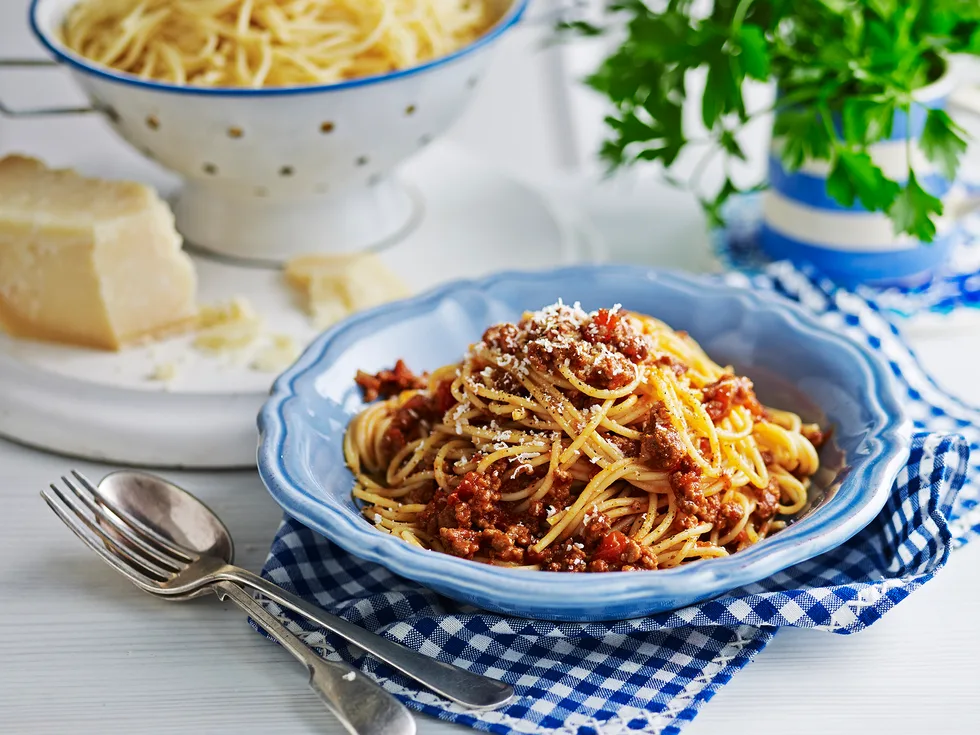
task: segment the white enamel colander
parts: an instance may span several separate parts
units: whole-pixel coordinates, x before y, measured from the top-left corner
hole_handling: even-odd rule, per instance
[[[466,48],[418,67],[384,75],[319,86],[257,89],[195,88],[142,80],[93,65],[64,46],[58,33],[66,13],[77,0],[33,0],[28,17],[35,35],[60,64],[67,66],[96,109],[107,117],[118,134],[151,159],[181,176],[184,184],[174,205],[178,229],[188,242],[201,249],[236,258],[275,263],[301,253],[350,251],[381,247],[400,238],[416,224],[421,210],[418,198],[391,175],[395,166],[442,134],[464,109],[487,66],[495,42],[521,19],[529,0],[488,0],[496,21],[490,31]],[[77,112],[81,110],[33,110],[32,114]]]

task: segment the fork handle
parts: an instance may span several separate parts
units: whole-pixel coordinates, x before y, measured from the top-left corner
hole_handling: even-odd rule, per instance
[[[213,585],[216,594],[222,599],[231,599],[308,669],[310,686],[338,718],[347,731],[355,735],[415,735],[416,729],[415,720],[404,706],[367,676],[344,664],[327,661],[316,654],[239,586],[230,582],[218,582]]]
[[[483,709],[497,707],[511,699],[514,693],[513,688],[502,682],[476,674],[417,652],[377,635],[311,604],[263,578],[243,569],[229,565],[217,571],[216,578],[233,581],[251,588],[284,607],[303,616],[317,625],[340,636],[424,686],[449,699],[472,709]]]

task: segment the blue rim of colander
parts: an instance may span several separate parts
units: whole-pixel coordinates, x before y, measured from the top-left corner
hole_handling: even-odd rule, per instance
[[[492,43],[521,20],[531,0],[514,0],[503,17],[486,33],[468,45],[450,54],[416,66],[385,74],[376,75],[322,85],[259,88],[207,87],[184,86],[140,79],[124,73],[119,73],[90,63],[82,57],[68,51],[50,38],[48,34],[39,27],[37,16],[38,6],[46,0],[31,0],[28,15],[29,25],[36,38],[58,61],[82,72],[105,80],[151,90],[174,94],[229,97],[255,97],[280,96],[340,91],[413,76],[453,62]]]

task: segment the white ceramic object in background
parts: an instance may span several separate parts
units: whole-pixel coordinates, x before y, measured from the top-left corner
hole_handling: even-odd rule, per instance
[[[521,18],[529,0],[487,0],[496,22],[484,36],[462,50],[418,67],[384,75],[328,85],[286,88],[244,89],[185,87],[143,80],[94,65],[66,48],[58,36],[66,12],[78,0],[33,0],[29,18],[34,33],[59,62],[67,65],[96,108],[107,115],[117,133],[146,155],[182,177],[185,184],[174,206],[178,229],[190,244],[225,256],[277,263],[302,253],[350,251],[381,247],[400,238],[418,222],[421,207],[416,197],[390,174],[396,166],[443,133],[464,109],[486,67],[495,41]]]

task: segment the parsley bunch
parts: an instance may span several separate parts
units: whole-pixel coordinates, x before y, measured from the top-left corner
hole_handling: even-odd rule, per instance
[[[774,137],[781,140],[780,156],[786,169],[796,170],[807,160],[829,161],[828,194],[845,206],[858,201],[868,210],[887,212],[897,233],[906,233],[931,243],[943,204],[921,187],[911,166],[904,184],[888,178],[869,156],[870,144],[890,137],[896,110],[910,111],[915,91],[942,76],[948,53],[980,54],[980,3],[975,0],[714,0],[708,12],[691,0],[666,0],[653,8],[641,0],[612,0],[601,25],[578,21],[563,24],[563,30],[592,36],[625,26],[625,40],[587,81],[612,102],[616,111],[606,119],[610,132],[600,154],[613,168],[639,161],[660,161],[672,182],[697,189],[695,180],[676,181],[669,171],[683,151],[697,143],[708,142],[730,159],[746,159],[736,135],[754,116],[774,111]],[[919,145],[927,158],[948,178],[954,177],[966,146],[965,133],[943,110],[929,110]],[[682,124],[682,107],[688,97],[688,71],[706,69],[706,83],[698,101],[707,139],[689,139]],[[747,113],[742,90],[747,80],[776,81],[779,92],[774,107],[754,113]],[[721,204],[740,190],[726,168],[724,183],[714,196],[697,195],[713,223],[721,223]]]

